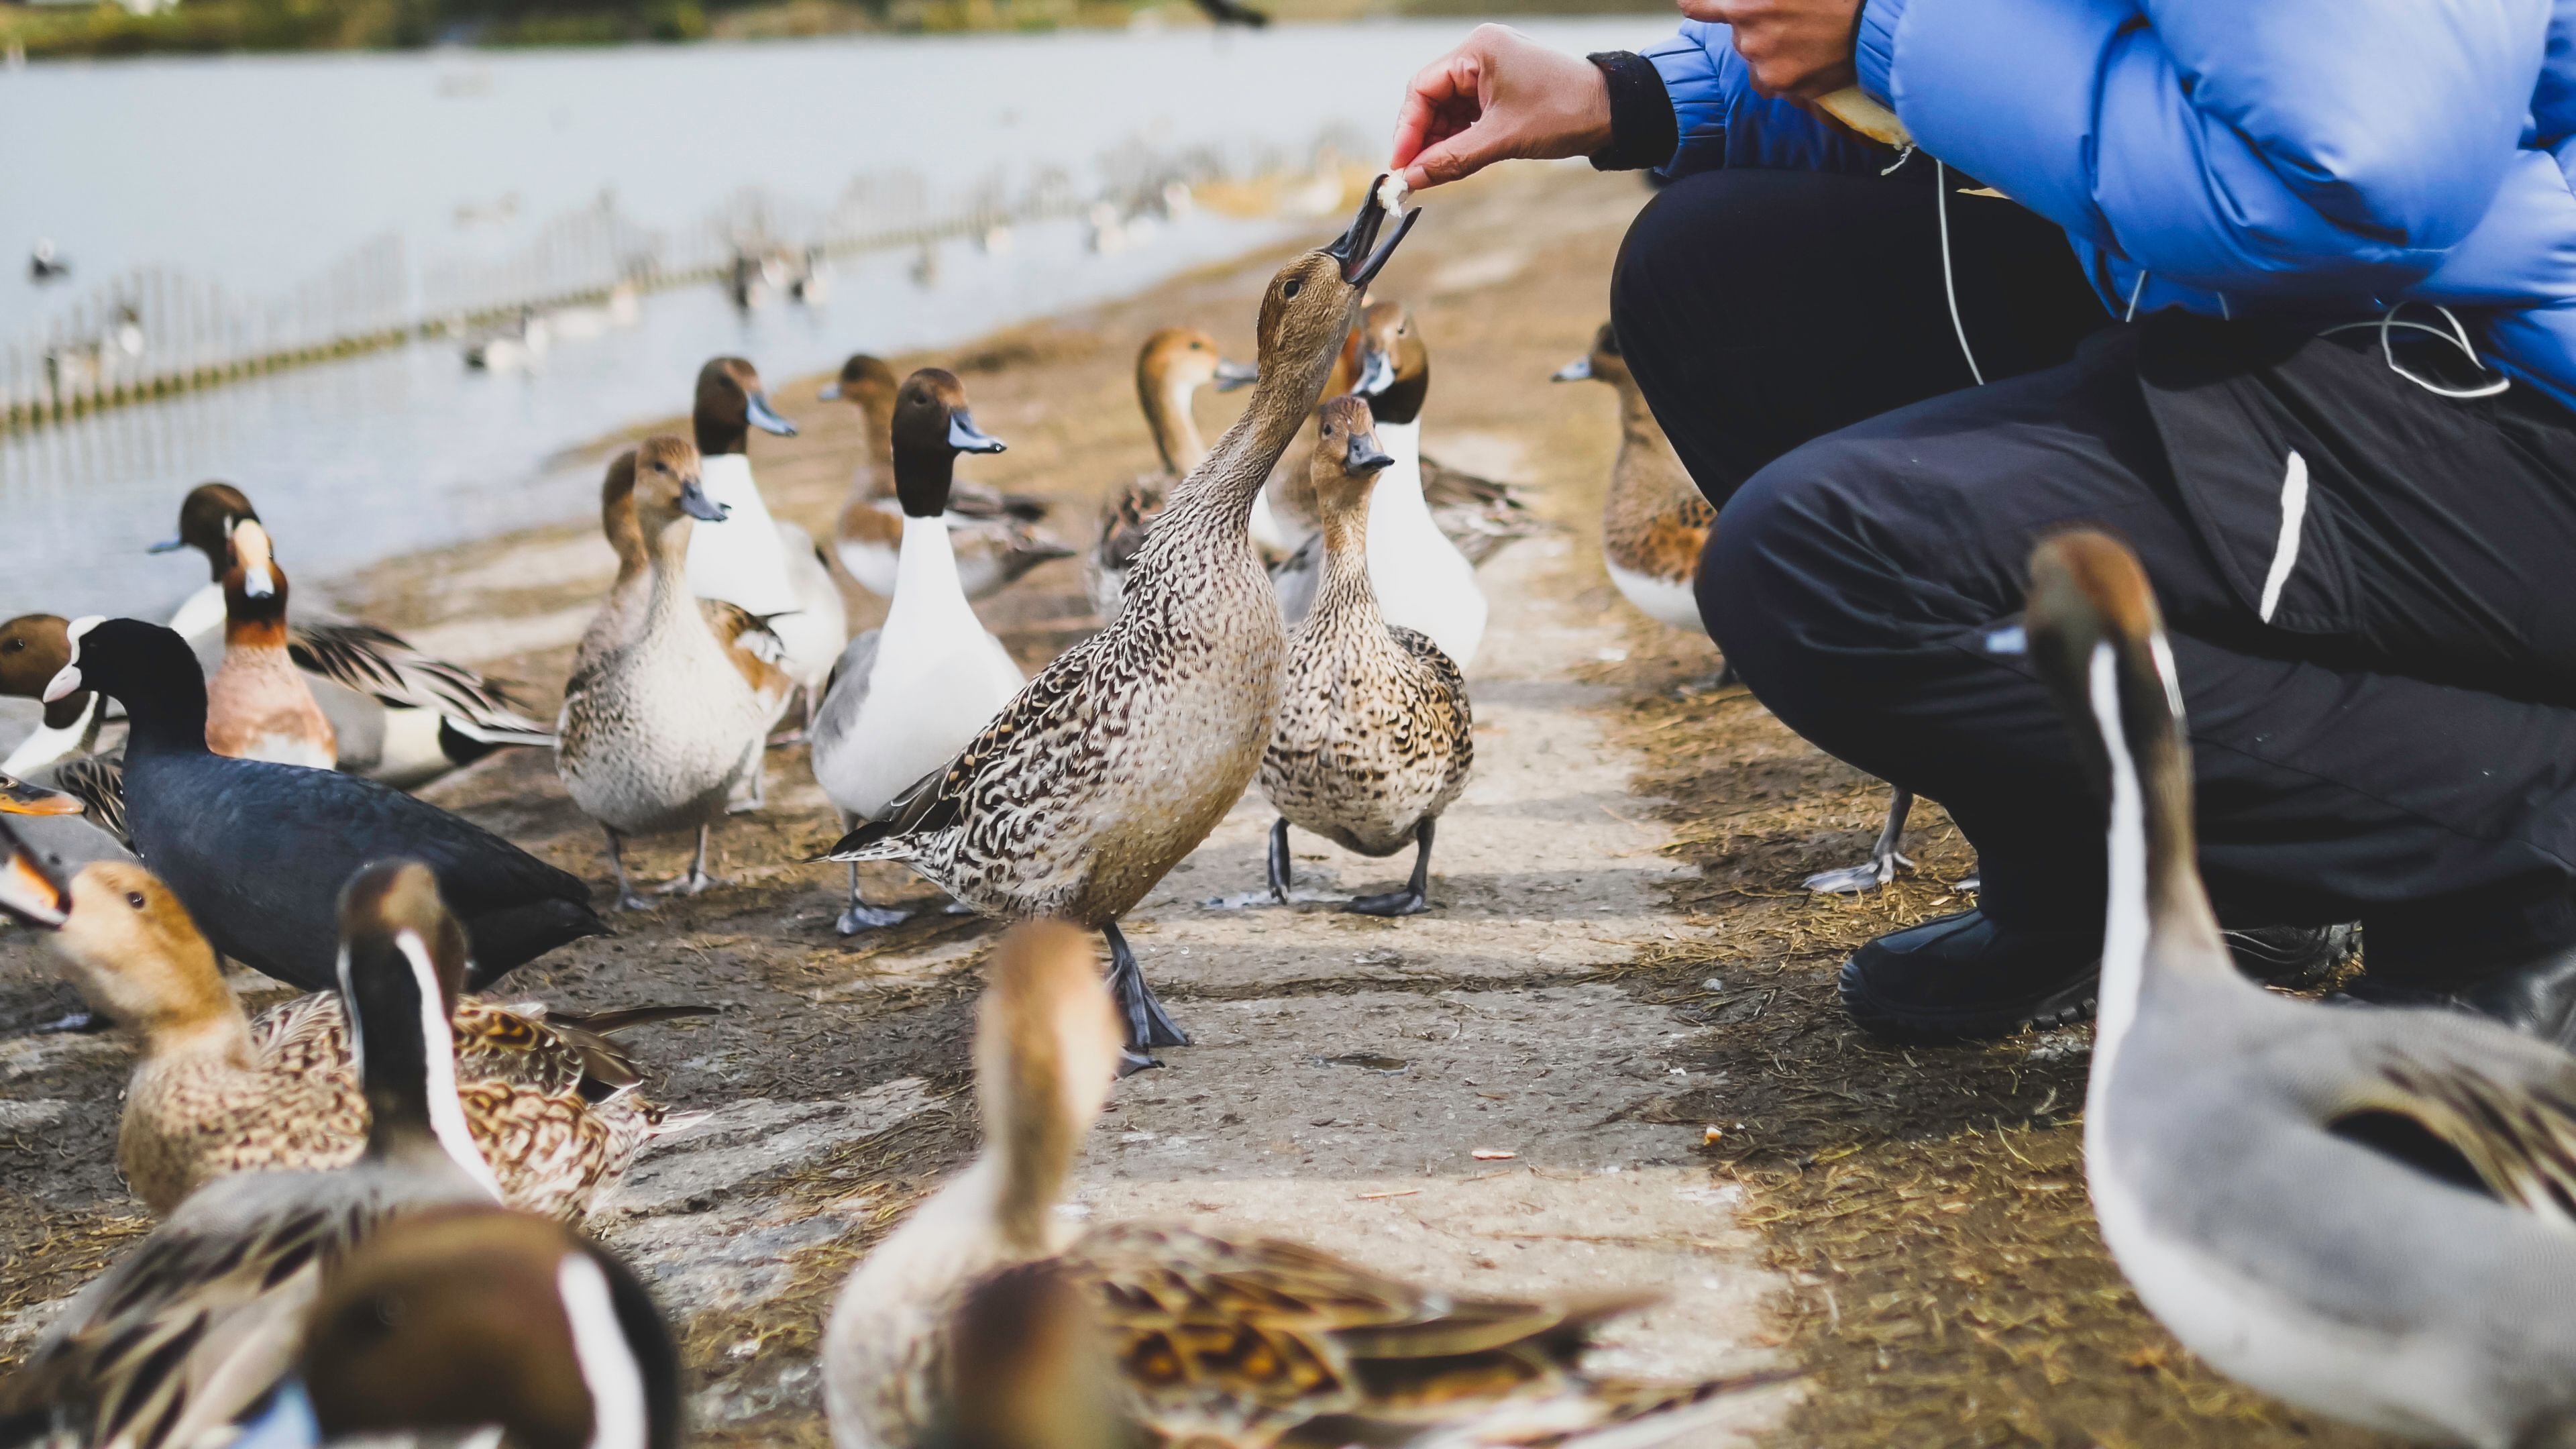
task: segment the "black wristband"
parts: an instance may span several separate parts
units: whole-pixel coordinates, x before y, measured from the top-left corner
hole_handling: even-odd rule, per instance
[[[1586,58],[1605,74],[1611,113],[1612,141],[1589,158],[1594,168],[1605,171],[1642,169],[1664,165],[1671,159],[1679,143],[1678,126],[1667,87],[1652,63],[1636,53],[1621,51],[1589,54]]]

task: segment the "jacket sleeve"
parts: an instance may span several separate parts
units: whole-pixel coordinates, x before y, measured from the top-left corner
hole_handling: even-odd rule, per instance
[[[2180,285],[2259,296],[2352,300],[2395,296],[2432,273],[2485,216],[2515,159],[2545,50],[2550,0],[1867,0],[1858,39],[1862,86],[1892,107],[1928,152],[2020,201],[2128,267]]]
[[[1720,166],[1839,171],[1877,171],[1889,165],[1889,154],[1828,125],[1793,103],[1763,99],[1752,91],[1748,69],[1732,47],[1730,26],[1686,20],[1679,33],[1640,52],[1661,76],[1674,110],[1680,141],[1670,161],[1657,169],[1667,180]]]

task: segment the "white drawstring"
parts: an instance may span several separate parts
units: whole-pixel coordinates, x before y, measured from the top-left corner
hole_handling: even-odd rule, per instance
[[[2438,396],[2464,401],[2498,395],[2509,389],[2512,379],[2499,371],[2493,381],[2470,387],[2452,387],[2414,372],[2398,361],[2394,354],[2393,331],[2401,329],[2430,334],[2460,349],[2481,371],[2493,371],[2478,355],[2463,323],[2448,307],[2431,303],[2450,325],[2449,330],[2429,324],[2400,319],[2398,314],[2406,304],[2401,302],[2374,320],[2357,321],[2326,328],[2319,335],[2328,335],[2360,328],[2377,328],[2385,364],[2401,377]]]
[[[2141,269],[2133,285],[2122,320],[2124,324],[2134,321],[2141,296],[2149,275],[2145,270]]]
[[[1946,199],[1948,192],[1945,167],[1936,156],[1936,210],[1939,228],[1940,248],[1945,293],[1954,330],[1969,371],[1975,383],[1982,387],[1984,380],[1966,335],[1957,298],[1952,266],[1950,237],[1947,224]]]

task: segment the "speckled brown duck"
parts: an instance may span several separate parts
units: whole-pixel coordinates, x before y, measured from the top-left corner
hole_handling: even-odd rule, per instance
[[[1254,775],[1274,724],[1286,635],[1275,598],[1245,526],[1254,495],[1311,413],[1365,287],[1421,213],[1412,211],[1378,244],[1388,214],[1371,195],[1341,240],[1291,260],[1263,291],[1259,317],[1260,379],[1248,408],[1202,463],[1178,484],[1127,575],[1126,604],[1114,622],[1047,665],[948,767],[923,779],[877,820],[843,837],[828,859],[902,861],[976,910],[1003,917],[1057,916],[1105,933],[1114,955],[1113,978],[1134,1051],[1188,1041],[1153,998],[1116,923],[1224,817]]]
[[[1113,620],[1122,604],[1125,576],[1174,483],[1194,471],[1208,454],[1191,409],[1198,390],[1212,383],[1221,392],[1252,384],[1257,378],[1257,368],[1223,359],[1212,337],[1195,328],[1169,327],[1150,334],[1139,351],[1135,374],[1138,401],[1161,459],[1161,468],[1114,490],[1103,511],[1098,538],[1085,566],[1087,589],[1103,621]]]
[[[1287,901],[1291,886],[1290,826],[1305,829],[1368,857],[1386,857],[1414,845],[1415,864],[1406,889],[1348,901],[1346,910],[1385,917],[1427,910],[1428,863],[1438,817],[1462,792],[1473,761],[1472,714],[1462,673],[1426,634],[1385,622],[1371,590],[1366,543],[1371,485],[1394,460],[1377,446],[1366,403],[1348,396],[1326,402],[1311,467],[1323,538],[1324,573],[1313,607],[1291,635],[1277,721],[1257,778],[1279,816],[1270,835],[1269,884],[1276,900]]]
[[[1695,485],[1652,412],[1622,356],[1613,327],[1604,322],[1587,354],[1553,373],[1555,382],[1594,380],[1615,388],[1619,403],[1621,438],[1604,507],[1603,548],[1607,572],[1623,596],[1649,618],[1696,634],[1704,632],[1696,597],[1696,579],[1715,511]]]

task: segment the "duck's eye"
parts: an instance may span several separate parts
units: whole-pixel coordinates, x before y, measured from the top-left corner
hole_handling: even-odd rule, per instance
[[[146,898],[141,892],[131,891],[127,893],[126,898],[131,908],[140,911],[146,907]]]
[[[15,652],[22,651],[25,646],[25,640],[13,638],[0,645],[0,649],[4,649],[9,652]]]
[[[1284,283],[1281,294],[1284,299],[1292,299],[1299,295],[1302,290],[1303,280],[1299,278],[1291,278]]]

